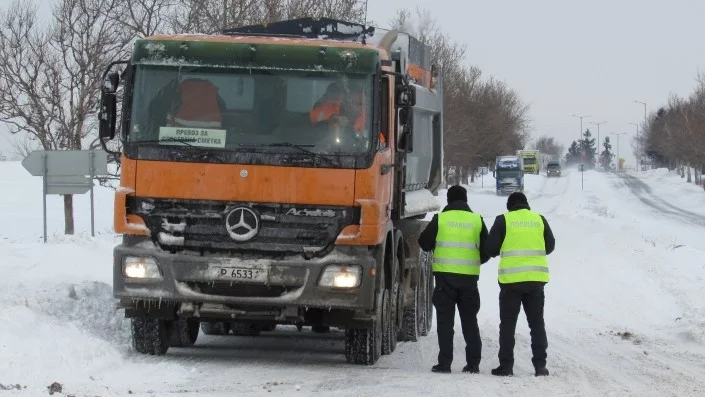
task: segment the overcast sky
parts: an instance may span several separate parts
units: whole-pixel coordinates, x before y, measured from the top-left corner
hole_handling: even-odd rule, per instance
[[[642,123],[645,109],[633,100],[646,101],[649,113],[666,102],[670,93],[688,96],[695,84],[694,78],[699,69],[705,71],[705,42],[702,18],[705,14],[705,0],[596,0],[586,1],[552,0],[476,1],[446,0],[369,0],[368,18],[382,27],[387,27],[396,10],[402,7],[427,9],[431,11],[441,28],[455,40],[467,44],[467,63],[480,67],[486,76],[492,75],[508,84],[530,105],[533,122],[532,138],[544,135],[555,137],[566,146],[580,135],[580,120],[569,115],[573,114],[593,116],[584,120],[583,129],[590,127],[596,134],[596,126],[587,123],[606,121],[600,128],[602,138],[607,133],[628,133],[620,137],[620,155],[633,165],[634,158],[628,142],[636,133],[636,127],[628,123]],[[0,137],[0,151],[8,152],[7,140]]]
[[[579,138],[581,121],[570,114],[593,116],[583,119],[583,129],[588,128],[595,134],[597,127],[587,123],[608,121],[600,126],[601,138],[606,133],[628,133],[620,137],[620,155],[633,165],[634,157],[627,141],[636,134],[636,127],[628,123],[641,123],[644,118],[644,106],[632,101],[646,102],[648,111],[653,111],[666,102],[670,93],[689,95],[695,84],[694,78],[699,69],[705,71],[705,43],[702,19],[705,14],[705,1],[701,0],[602,0],[580,1],[559,0],[469,1],[436,0],[430,1],[398,0],[376,1],[369,2],[369,18],[380,24],[389,22],[387,16],[400,7],[419,7],[431,10],[442,29],[454,39],[467,44],[467,62],[481,68],[484,74],[495,76],[516,90],[530,106],[533,123],[533,138],[543,135],[554,136],[567,146],[571,141]]]

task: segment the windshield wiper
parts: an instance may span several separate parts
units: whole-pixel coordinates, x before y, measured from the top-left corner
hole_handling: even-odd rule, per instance
[[[181,140],[173,138],[166,138],[158,140],[150,140],[132,141],[128,144],[134,144],[138,145],[143,144],[158,144],[162,142],[176,143],[180,143],[185,145],[190,148],[199,149],[199,154],[202,155],[202,159],[215,159],[222,163],[227,163],[221,156],[215,154],[211,151],[207,150],[211,148],[206,148]]]
[[[288,142],[274,142],[276,143],[260,144],[239,144],[239,146],[251,146],[284,147],[288,147],[295,148],[303,152],[314,156],[314,162],[317,163],[322,159],[325,160],[329,164],[335,166],[339,165],[334,161],[328,157],[313,151],[306,148],[309,147],[315,147],[315,144],[295,144]]]

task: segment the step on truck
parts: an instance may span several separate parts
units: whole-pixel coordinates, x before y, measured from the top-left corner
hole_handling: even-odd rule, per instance
[[[345,330],[345,357],[349,363],[370,365],[394,351],[397,341],[414,341],[429,332],[433,320],[431,259],[420,250],[416,239],[426,224],[425,215],[440,210],[436,196],[443,177],[442,80],[430,62],[430,49],[408,34],[335,20],[306,18],[230,29],[211,35],[160,35],[137,40],[127,61],[114,62],[105,72],[101,96],[100,135],[105,151],[117,134],[119,142],[120,184],[115,193],[114,227],[123,239],[114,249],[114,297],[132,323],[133,349],[142,354],[163,355],[171,347],[191,347],[200,334],[256,336],[281,324],[325,332],[333,327]]]

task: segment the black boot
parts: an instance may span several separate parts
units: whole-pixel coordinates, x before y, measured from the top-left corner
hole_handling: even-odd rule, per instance
[[[535,368],[535,376],[548,376],[549,374],[549,372],[546,367]]]
[[[491,370],[491,374],[497,376],[512,376],[513,374],[513,368],[511,367],[500,365],[500,366],[496,368]]]
[[[479,365],[467,365],[463,368],[462,372],[466,373],[470,373],[475,374],[479,373]]]
[[[432,372],[439,373],[451,373],[451,369],[450,365],[436,364],[438,365],[433,366],[432,368]]]

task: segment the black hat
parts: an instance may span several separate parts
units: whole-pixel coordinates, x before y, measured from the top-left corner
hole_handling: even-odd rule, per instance
[[[520,192],[514,192],[508,197],[507,202],[507,209],[509,210],[514,207],[522,204],[526,206],[528,206],[528,200],[526,196],[522,193]]]
[[[447,194],[447,200],[449,203],[455,201],[462,201],[467,202],[467,190],[461,186],[455,185],[448,189]]]

